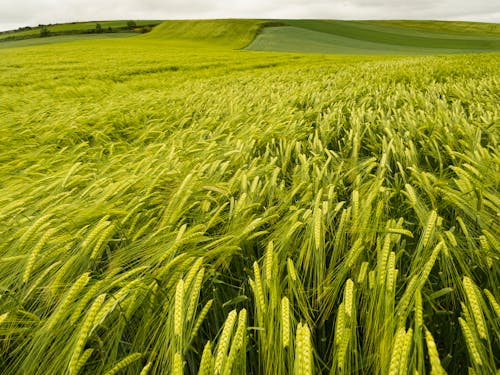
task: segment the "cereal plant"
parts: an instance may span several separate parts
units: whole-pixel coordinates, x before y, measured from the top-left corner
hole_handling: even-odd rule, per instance
[[[362,57],[259,53],[199,44],[199,48],[151,38],[73,43],[0,51],[0,374],[8,374],[496,374],[500,368],[500,179],[498,54],[416,57]]]

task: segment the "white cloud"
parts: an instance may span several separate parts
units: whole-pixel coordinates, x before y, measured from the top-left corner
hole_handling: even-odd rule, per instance
[[[444,0],[438,1],[430,0],[285,0],[125,0],[0,0],[0,30],[6,30],[23,26],[72,21],[126,19],[232,18],[305,18],[358,19],[447,19],[494,22],[500,22],[500,2],[489,0]]]

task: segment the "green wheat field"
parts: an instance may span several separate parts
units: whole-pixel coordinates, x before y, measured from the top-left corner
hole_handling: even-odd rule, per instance
[[[377,374],[460,374],[500,374],[500,24],[416,21],[215,20],[211,21],[165,21],[146,34],[60,36],[0,42],[0,375],[152,374]]]

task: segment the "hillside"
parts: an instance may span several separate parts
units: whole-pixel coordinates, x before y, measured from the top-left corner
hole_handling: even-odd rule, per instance
[[[238,49],[246,47],[255,37],[257,33],[267,22],[259,20],[232,20],[195,20],[167,21],[158,26],[148,35],[144,36],[145,39],[162,40],[177,43],[203,43],[211,45],[223,46],[234,49]]]
[[[265,28],[246,49],[272,51],[361,54],[427,54],[483,52],[500,51],[500,26],[492,24],[472,24],[464,23],[464,31],[456,23],[436,22],[396,21],[392,22],[362,21],[292,20],[280,20],[282,27]]]

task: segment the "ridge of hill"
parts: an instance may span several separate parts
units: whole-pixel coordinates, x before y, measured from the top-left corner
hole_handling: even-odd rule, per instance
[[[151,31],[153,27],[161,23],[163,21],[155,20],[117,20],[113,21],[99,21],[77,22],[53,24],[21,27],[15,30],[9,30],[0,32],[0,42],[16,41],[21,40],[60,36],[75,35],[123,33],[143,33]]]

